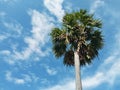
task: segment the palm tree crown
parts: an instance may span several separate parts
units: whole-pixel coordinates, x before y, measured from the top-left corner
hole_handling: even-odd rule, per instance
[[[85,10],[80,10],[79,12],[67,13],[66,14],[63,18],[62,22],[62,26],[61,28],[57,28],[57,27],[52,29],[51,35],[53,46],[53,51],[56,57],[60,57],[62,56],[64,57],[64,61],[63,61],[65,65],[70,66],[74,66],[74,51],[78,51],[79,58],[80,64],[80,66],[87,65],[85,64],[90,64],[95,57],[98,56],[98,50],[102,48],[103,44],[103,37],[102,37],[100,29],[101,29],[102,25],[101,21],[97,19],[94,19],[93,14],[87,14],[89,13]]]

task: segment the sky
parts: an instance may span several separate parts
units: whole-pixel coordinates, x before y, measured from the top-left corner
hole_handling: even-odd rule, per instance
[[[53,27],[61,27],[62,18],[65,14],[67,12],[77,11],[81,9],[86,9],[90,13],[94,13],[94,18],[98,18],[102,21],[103,25],[102,29],[102,33],[104,37],[104,45],[103,49],[99,51],[99,57],[93,60],[92,64],[86,66],[81,68],[81,76],[82,80],[83,90],[119,90],[120,86],[120,24],[120,0],[63,0],[0,0],[0,90],[75,90],[75,76],[74,67],[66,67],[63,63],[63,58],[55,58],[54,54],[53,54],[51,49],[52,45],[49,33]]]

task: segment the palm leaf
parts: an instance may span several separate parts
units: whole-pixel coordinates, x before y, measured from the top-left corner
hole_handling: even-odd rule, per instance
[[[53,44],[53,51],[56,57],[59,57],[64,56],[64,58],[63,63],[68,66],[74,66],[74,51],[77,50],[78,46],[79,43],[80,45],[80,47],[78,52],[79,56],[79,58],[81,66],[88,64],[90,64],[95,57],[98,56],[99,52],[97,51],[102,48],[103,44],[103,39],[102,32],[99,30],[102,26],[102,24],[100,20],[98,19],[94,19],[93,14],[87,14],[89,13],[85,10],[79,10],[81,11],[70,13],[66,13],[66,14],[63,18],[62,29],[58,28],[54,28],[51,33],[52,40]]]

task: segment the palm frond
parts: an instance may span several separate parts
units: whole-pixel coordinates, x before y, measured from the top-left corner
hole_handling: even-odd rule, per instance
[[[64,60],[63,61],[64,65],[69,66],[74,66],[74,51],[70,50],[66,51],[66,52],[64,56]]]
[[[63,63],[68,66],[74,66],[74,51],[77,50],[78,46],[78,44],[80,44],[79,53],[78,51],[79,57],[79,58],[81,66],[83,66],[87,64],[90,64],[95,57],[98,56],[98,50],[102,48],[103,46],[103,39],[102,32],[100,30],[102,26],[102,24],[101,20],[97,19],[94,19],[94,15],[93,14],[89,14],[86,10],[81,9],[80,11],[71,13],[66,13],[66,14],[63,18],[62,29],[56,28],[52,29],[51,36],[53,44],[53,51],[56,57],[59,57],[64,56],[64,60]]]

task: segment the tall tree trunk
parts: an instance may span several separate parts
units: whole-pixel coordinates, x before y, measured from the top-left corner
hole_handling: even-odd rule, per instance
[[[80,70],[80,65],[79,56],[77,51],[74,52],[74,56],[75,68],[76,80],[76,90],[82,90],[82,85],[81,79],[80,75],[81,77]]]

